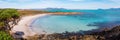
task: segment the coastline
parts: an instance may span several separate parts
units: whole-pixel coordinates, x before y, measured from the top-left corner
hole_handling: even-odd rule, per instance
[[[13,34],[17,32],[23,32],[25,34],[21,37],[25,38],[29,36],[33,36],[38,34],[37,33],[33,31],[31,27],[30,26],[30,25],[32,22],[33,21],[37,18],[40,17],[47,15],[48,14],[39,14],[35,15],[31,15],[27,16],[22,16],[21,20],[19,21],[17,25],[16,25],[12,28],[11,33]],[[41,28],[41,32],[40,30],[41,34],[46,34],[46,32],[44,32]]]
[[[42,28],[39,30],[41,32],[41,35],[39,33],[37,33],[35,31],[32,30],[32,26],[31,26],[32,22],[34,22],[37,18],[40,18],[47,15],[48,13],[45,13],[45,14],[30,15],[28,16],[27,14],[26,16],[22,16],[22,19],[18,22],[18,25],[16,25],[13,27],[13,29],[12,29],[12,33],[16,33],[17,31],[23,32],[25,34],[22,36],[22,38],[28,38],[28,40],[31,40],[32,39],[35,40],[35,39],[33,39],[34,37],[30,37],[30,36],[35,36],[36,38],[40,39],[40,40],[45,40],[46,39],[46,40],[51,40],[52,39],[52,40],[58,40],[59,38],[60,40],[64,40],[65,38],[66,40],[72,39],[73,40],[81,39],[81,40],[87,40],[87,39],[91,39],[92,40],[102,39],[102,40],[105,40],[107,38],[110,39],[110,37],[113,37],[112,39],[114,39],[114,36],[108,36],[108,35],[116,35],[117,34],[117,35],[120,35],[119,33],[119,31],[118,31],[120,28],[119,28],[120,26],[117,27],[112,29],[108,29],[107,27],[105,30],[102,30],[100,31],[99,32],[97,31],[97,32],[92,32],[92,31],[90,31],[88,32],[87,30],[86,34],[82,34],[80,32],[65,32],[65,33],[53,33],[53,34],[47,34]],[[116,37],[119,37],[119,36],[116,36]],[[31,38],[29,39],[29,37]],[[53,38],[51,38],[52,36]],[[51,39],[49,39],[50,37]],[[113,30],[113,29],[115,29]],[[50,13],[49,13],[50,14]],[[37,37],[36,37],[37,36]]]
[[[64,15],[62,14],[67,15],[71,15],[67,13],[58,13],[60,14],[54,13],[44,13],[40,14],[36,14],[24,15],[21,16],[20,21],[18,21],[17,25],[13,26],[13,27],[10,32],[10,33],[13,37],[22,38],[26,38],[32,36],[44,34],[46,34],[46,35],[51,33],[44,31],[45,30],[41,28],[39,31],[41,32],[39,33],[38,33],[34,31],[32,26],[31,25],[33,22],[34,21],[38,18],[45,16],[49,14],[52,15],[50,14],[55,15]],[[73,14],[79,14],[77,13],[70,13]],[[17,35],[15,34],[20,34],[20,35],[15,36]],[[24,34],[21,34],[22,32]]]

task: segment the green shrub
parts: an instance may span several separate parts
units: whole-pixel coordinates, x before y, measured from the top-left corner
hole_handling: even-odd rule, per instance
[[[13,40],[13,38],[9,35],[9,33],[7,33],[7,31],[10,31],[4,28],[11,28],[9,27],[8,22],[10,22],[11,21],[11,19],[16,19],[19,18],[19,14],[16,9],[10,9],[10,8],[7,8],[7,9],[0,9],[0,40]],[[2,30],[3,28],[4,30]],[[7,30],[6,32],[5,30]],[[6,25],[7,25],[7,26]],[[2,30],[2,31],[1,31]]]
[[[0,30],[3,29],[4,25],[4,22],[0,22]]]
[[[0,26],[4,26],[4,22],[0,22]]]
[[[7,20],[12,18],[15,19],[19,17],[19,14],[16,9],[12,9],[8,8],[9,9],[4,9],[0,10],[0,20]]]
[[[0,31],[0,40],[13,40],[13,38],[7,33],[3,31]]]

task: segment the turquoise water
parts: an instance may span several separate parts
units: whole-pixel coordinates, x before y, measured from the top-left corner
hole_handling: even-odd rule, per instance
[[[94,10],[95,11],[91,10],[93,11],[80,11],[78,12],[83,12],[78,15],[49,15],[42,17],[39,18],[34,21],[32,25],[36,30],[37,28],[36,32],[39,32],[39,28],[40,30],[41,28],[48,32],[55,33],[61,33],[67,31],[71,32],[76,31],[74,32],[78,31],[83,30],[81,31],[86,31],[90,30],[103,28],[107,27],[111,27],[117,25],[119,25],[120,23],[120,15],[119,11],[117,12],[112,11],[108,11]]]

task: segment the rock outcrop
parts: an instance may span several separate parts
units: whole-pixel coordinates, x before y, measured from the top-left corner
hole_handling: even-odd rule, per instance
[[[113,27],[113,28],[109,30],[105,29],[107,30],[103,30],[99,32],[95,32],[87,34],[87,33],[83,35],[80,33],[68,33],[70,32],[64,33],[58,33],[54,34],[46,35],[40,38],[42,40],[120,40],[120,26],[115,26],[117,27]]]

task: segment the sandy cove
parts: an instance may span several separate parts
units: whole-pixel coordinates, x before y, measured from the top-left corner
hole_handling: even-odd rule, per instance
[[[15,25],[11,31],[11,33],[14,33],[18,31],[23,32],[24,32],[24,35],[21,37],[25,37],[24,38],[28,36],[33,36],[37,34],[38,33],[36,33],[32,30],[32,26],[31,28],[30,25],[32,22],[33,21],[37,18],[40,17],[47,15],[48,14],[36,14],[38,15],[34,15],[26,16],[22,17],[20,21],[19,21],[17,25]],[[41,33],[41,34],[45,34],[46,32],[45,33],[42,29],[38,31],[42,32]]]

